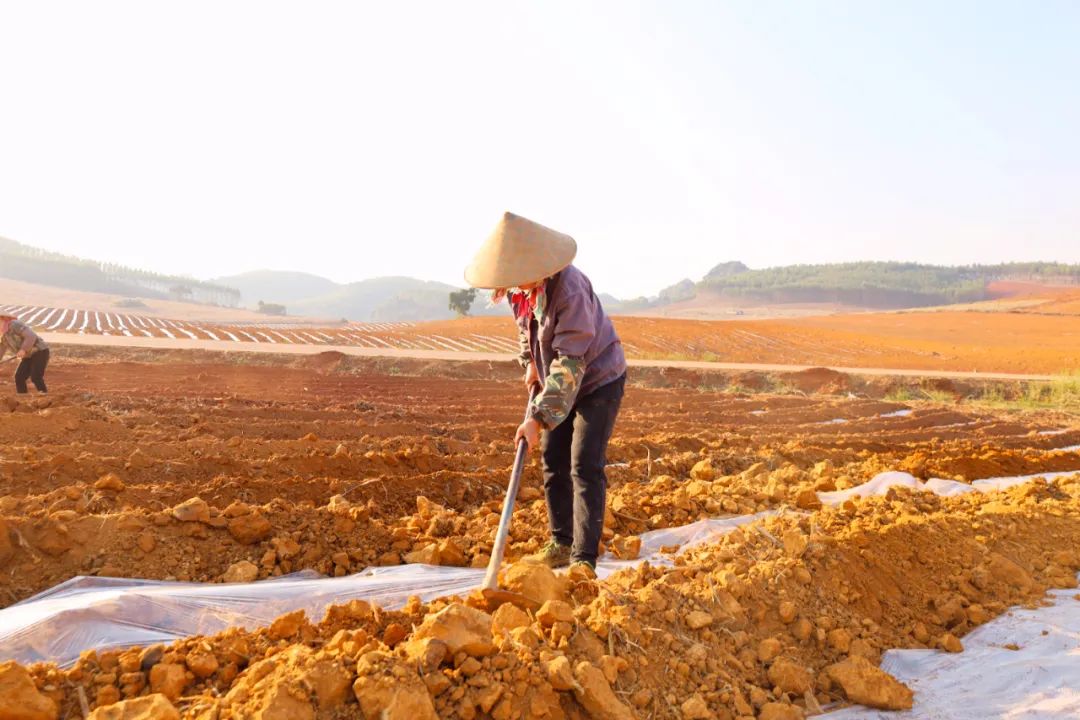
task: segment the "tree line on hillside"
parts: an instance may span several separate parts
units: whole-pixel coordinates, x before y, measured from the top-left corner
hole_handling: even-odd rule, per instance
[[[235,307],[240,303],[240,292],[236,289],[183,276],[169,275],[132,268],[117,264],[95,261],[34,248],[11,240],[0,238],[0,276],[21,281],[84,291],[193,302]]]
[[[878,308],[896,308],[972,302],[989,299],[988,283],[999,280],[1029,281],[1059,284],[1080,284],[1080,265],[1049,262],[1018,262],[988,265],[940,266],[901,262],[861,262],[793,265],[754,270],[737,260],[714,265],[699,284],[685,279],[660,291],[657,296],[620,300],[610,296],[602,296],[605,308],[612,313],[634,313],[692,299],[701,291],[734,299],[743,299],[772,304],[824,302]],[[449,293],[449,308],[460,317],[469,315],[476,291],[457,290]]]
[[[889,308],[913,307],[976,301],[990,299],[988,284],[997,280],[1027,281],[1054,284],[1080,284],[1080,265],[1051,262],[1018,262],[988,265],[940,266],[898,262],[862,262],[794,265],[754,270],[737,260],[714,265],[699,283],[685,279],[660,291],[656,296],[622,300],[602,295],[605,308],[614,313],[631,313],[665,306],[694,298],[700,291],[736,300],[746,300],[770,304],[827,302],[868,307]]]
[[[997,280],[1020,280],[1059,283],[1080,284],[1080,265],[1042,262],[1021,262],[990,265],[940,266],[898,262],[853,262],[835,264],[797,265],[751,270],[738,263],[724,263],[711,270],[697,287],[724,296],[779,302],[829,301],[876,306],[922,305],[980,301],[989,297],[986,285]]]

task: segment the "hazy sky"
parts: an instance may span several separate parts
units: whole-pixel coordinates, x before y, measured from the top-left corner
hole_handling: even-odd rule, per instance
[[[0,0],[0,235],[49,249],[202,278],[260,268],[304,270],[344,281],[395,273],[462,284],[462,268],[505,208],[576,236],[581,266],[599,289],[623,296],[651,293],[685,276],[698,278],[718,261],[740,259],[752,266],[867,259],[960,263],[1029,259],[1080,260],[1080,2],[807,1],[597,2],[432,1],[328,2],[63,2]]]

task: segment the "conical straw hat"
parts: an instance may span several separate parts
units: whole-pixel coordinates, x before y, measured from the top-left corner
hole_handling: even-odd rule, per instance
[[[506,212],[465,271],[465,280],[470,286],[485,289],[517,287],[547,278],[566,268],[576,256],[576,243],[573,238],[519,216]]]

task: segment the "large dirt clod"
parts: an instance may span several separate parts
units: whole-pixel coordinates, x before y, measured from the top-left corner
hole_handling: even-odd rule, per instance
[[[235,717],[250,717],[262,720],[314,720],[316,707],[323,710],[331,710],[345,704],[354,675],[334,658],[316,653],[304,646],[294,646],[283,653],[254,663],[240,676],[221,702],[223,709],[230,709]]]
[[[150,671],[149,678],[150,686],[153,693],[160,693],[172,701],[178,700],[192,680],[186,666],[174,663],[160,663],[153,666]]]
[[[442,610],[427,616],[413,634],[414,639],[419,640],[431,638],[443,641],[452,655],[462,651],[470,656],[483,657],[493,652],[492,617],[484,612],[460,603],[453,603]]]
[[[536,613],[536,617],[539,622],[546,627],[550,627],[554,625],[558,622],[573,622],[574,619],[573,610],[569,604],[560,600],[549,600],[542,605]]]
[[[99,478],[94,484],[95,489],[114,492],[120,492],[124,490],[126,486],[122,479],[115,473],[107,473]]]
[[[0,664],[0,720],[56,720],[59,716],[59,708],[53,700],[39,692],[32,678],[25,668],[11,661]]]
[[[602,671],[590,663],[583,661],[574,667],[574,676],[578,685],[574,689],[574,696],[594,720],[633,720],[637,716],[628,706],[624,704],[612,690]]]
[[[492,632],[498,635],[508,635],[511,630],[522,627],[527,627],[531,622],[529,615],[523,610],[510,603],[504,603],[496,609],[492,616]]]
[[[611,550],[616,557],[622,560],[636,560],[640,555],[642,544],[640,537],[636,536],[630,536],[624,537],[618,536],[613,539],[611,546]]]
[[[711,459],[707,458],[697,462],[691,469],[690,476],[695,480],[708,482],[714,480],[716,476],[716,472],[712,464]]]
[[[88,715],[87,720],[180,720],[180,714],[170,700],[162,694],[152,694],[146,696],[125,700],[96,709]]]
[[[788,704],[773,702],[767,702],[762,706],[758,716],[758,720],[802,720],[805,716],[803,709],[797,706]]]
[[[434,671],[445,661],[449,652],[449,646],[441,640],[431,637],[425,638],[415,638],[404,645],[406,657],[416,664],[424,672]]]
[[[554,600],[565,600],[568,588],[566,579],[557,575],[547,565],[536,562],[522,561],[513,564],[505,572],[502,584],[505,589],[521,595],[538,604]]]
[[[407,553],[403,556],[404,562],[410,564],[440,565],[440,553],[437,545],[433,543],[411,552]]]
[[[558,655],[543,662],[543,666],[545,673],[547,679],[555,690],[562,691],[569,691],[579,687],[577,682],[574,677],[574,672],[569,660],[565,655]]]
[[[913,693],[908,687],[862,657],[852,656],[841,662],[825,668],[826,675],[842,689],[846,697],[853,702],[884,710],[900,710],[911,709],[913,702]]]
[[[813,679],[811,673],[803,666],[785,659],[779,659],[769,667],[768,676],[771,683],[782,691],[801,696],[813,687]]]
[[[269,537],[273,531],[273,525],[260,512],[252,512],[230,519],[227,526],[229,534],[241,545],[249,545],[263,540]]]
[[[258,566],[248,560],[243,560],[229,566],[222,578],[225,583],[246,583],[255,581],[258,578],[259,572]]]
[[[710,720],[716,716],[712,713],[703,697],[699,694],[695,694],[682,703],[680,707],[681,715],[684,720]]]
[[[172,514],[175,519],[181,522],[193,522],[208,523],[211,518],[209,505],[203,500],[197,497],[193,497],[179,504],[172,509]]]
[[[423,681],[414,675],[406,673],[377,676],[362,676],[354,682],[353,691],[365,718],[379,718],[379,720],[439,720],[428,690]]]

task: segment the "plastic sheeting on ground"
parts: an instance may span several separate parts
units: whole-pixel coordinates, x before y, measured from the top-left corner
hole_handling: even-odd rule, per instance
[[[484,573],[482,569],[411,565],[373,568],[341,578],[325,578],[312,571],[250,583],[234,584],[187,583],[92,577],[78,577],[0,611],[0,661],[13,659],[25,663],[49,660],[64,666],[73,664],[82,650],[171,642],[187,636],[213,634],[231,627],[255,628],[269,624],[279,615],[301,609],[312,618],[321,618],[329,606],[359,598],[389,609],[402,607],[413,594],[425,601],[449,595],[465,595],[481,585]],[[634,561],[619,561],[606,554],[597,567],[600,578],[647,560],[657,565],[671,562],[660,549],[675,546],[686,548],[706,542],[769,513],[704,520],[680,527],[643,533],[641,557]]]
[[[914,692],[914,708],[909,712],[885,712],[862,707],[847,708],[821,716],[830,720],[982,720],[1001,717],[1010,720],[1061,720],[1080,717],[1080,601],[1075,598],[1076,590],[1055,590],[1048,594],[1054,605],[1035,609],[1014,609],[977,628],[963,638],[964,651],[958,655],[935,650],[891,650],[884,653],[881,667],[908,685]],[[1006,649],[1007,644],[1019,646],[1018,650]]]
[[[448,595],[466,595],[481,584],[484,570],[411,564],[367,570],[341,578],[323,578],[313,572],[242,584],[185,583],[88,577],[78,577],[0,611],[0,661],[13,659],[26,663],[47,660],[70,666],[82,650],[170,642],[187,636],[213,634],[231,627],[255,628],[269,624],[279,615],[301,609],[313,618],[320,618],[329,606],[360,598],[389,609],[401,607],[413,594],[425,601]],[[660,565],[671,561],[660,549],[675,546],[685,549],[715,539],[737,527],[773,513],[768,511],[751,515],[704,520],[680,527],[643,533],[640,559],[622,562],[606,555],[597,566],[601,579],[618,570],[647,561]],[[903,486],[944,495],[1000,489],[1041,477],[1051,479],[1080,471],[980,480],[970,485],[936,478],[925,483],[904,472],[885,472],[850,490],[817,494],[824,504],[836,505],[856,496],[884,495],[890,487]]]
[[[848,489],[831,492],[819,492],[818,497],[824,505],[835,506],[857,497],[883,496],[890,488],[901,487],[930,492],[943,496],[949,496],[977,491],[986,492],[1001,490],[1040,478],[1052,481],[1057,478],[1079,474],[1080,470],[1048,472],[1029,475],[993,478],[977,480],[970,484],[938,478],[930,479],[924,483],[907,472],[893,471],[881,473],[863,484]]]

